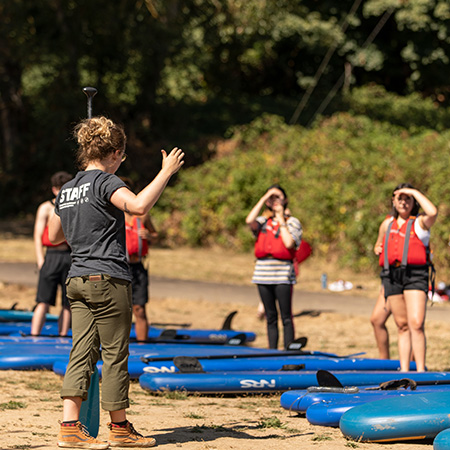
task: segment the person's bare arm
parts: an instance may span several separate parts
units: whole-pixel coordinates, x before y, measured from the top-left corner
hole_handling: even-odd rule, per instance
[[[263,195],[258,201],[252,209],[248,215],[246,219],[246,223],[252,230],[256,230],[258,227],[257,217],[259,216],[261,210],[264,206],[267,200],[274,194],[278,194],[279,190],[276,188],[272,188]]]
[[[42,236],[47,225],[52,208],[53,210],[53,205],[49,202],[43,202],[38,208],[36,215],[34,226],[34,230],[33,235],[36,258],[38,269],[40,269],[43,265],[45,256],[44,247],[42,243]]]
[[[402,188],[393,193],[396,195],[403,193],[414,197],[421,207],[425,213],[418,216],[420,227],[428,231],[436,221],[438,212],[436,207],[424,194],[419,191],[415,189],[409,188]]]
[[[383,221],[380,226],[379,229],[377,240],[374,246],[374,251],[375,255],[379,256],[382,252],[386,233],[388,224],[391,219],[388,218]]]
[[[133,215],[141,216],[147,214],[157,201],[165,188],[172,175],[176,173],[184,163],[184,154],[181,149],[175,148],[168,154],[162,149],[163,160],[161,169],[151,183],[144,188],[141,192],[136,195],[124,186],[113,193],[110,200],[112,204],[123,211]]]
[[[55,214],[53,210],[49,222],[49,241],[56,245],[61,243],[65,241],[65,238],[60,218],[57,214]]]
[[[275,217],[280,227],[280,235],[284,245],[287,249],[291,249],[295,246],[295,242],[293,238],[288,229],[285,218],[283,205],[277,203],[274,207]]]

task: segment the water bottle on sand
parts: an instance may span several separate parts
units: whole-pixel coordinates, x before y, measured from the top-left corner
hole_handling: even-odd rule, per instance
[[[327,274],[325,273],[324,272],[321,276],[321,285],[322,289],[327,289]]]

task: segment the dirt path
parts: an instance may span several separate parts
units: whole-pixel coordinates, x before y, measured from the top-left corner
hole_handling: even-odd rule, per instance
[[[259,300],[256,288],[252,286],[214,283],[165,278],[152,275],[150,286],[151,298],[157,298],[161,299],[174,298],[224,303],[236,303],[256,306]],[[370,317],[375,299],[359,296],[352,293],[309,292],[302,290],[297,284],[294,295],[294,312],[307,311],[336,312],[342,314]],[[33,287],[37,286],[37,274],[34,263],[18,263],[0,262],[0,282],[10,283]],[[427,320],[434,320],[450,322],[450,306],[435,304],[427,310]]]

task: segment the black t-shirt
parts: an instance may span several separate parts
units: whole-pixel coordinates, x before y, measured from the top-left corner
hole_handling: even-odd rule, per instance
[[[126,255],[125,224],[124,213],[113,205],[110,201],[111,195],[118,189],[127,185],[115,175],[98,170],[90,170],[88,171],[78,172],[74,179],[65,184],[58,195],[56,201],[55,211],[60,217],[65,237],[71,248],[72,264],[68,276],[73,277],[93,274],[104,273],[114,277],[131,281],[131,277]]]

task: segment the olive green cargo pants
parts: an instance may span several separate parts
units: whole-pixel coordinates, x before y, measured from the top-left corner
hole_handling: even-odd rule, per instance
[[[72,323],[73,345],[61,392],[61,397],[80,397],[86,399],[90,381],[90,377],[100,356],[100,346],[103,363],[102,372],[102,386],[101,405],[104,410],[115,411],[129,407],[128,391],[129,387],[128,360],[129,350],[128,346],[132,319],[131,285],[129,281],[113,278],[106,274],[68,278],[66,282],[68,300],[69,298],[72,314]]]

